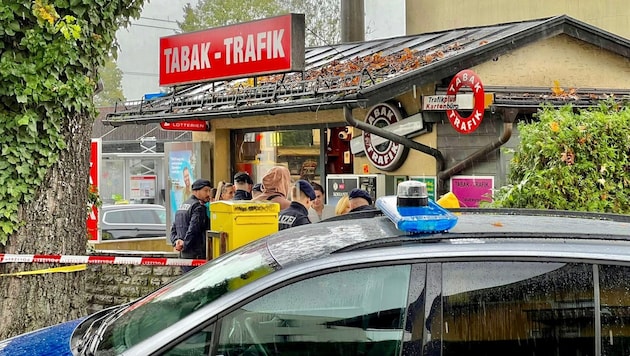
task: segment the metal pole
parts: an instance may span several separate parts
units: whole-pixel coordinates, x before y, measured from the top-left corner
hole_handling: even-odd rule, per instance
[[[350,42],[364,41],[365,37],[365,33],[364,16],[365,18],[364,4],[364,0],[341,0],[341,40],[343,43]]]

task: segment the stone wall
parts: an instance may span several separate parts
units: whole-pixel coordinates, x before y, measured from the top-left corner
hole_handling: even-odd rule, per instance
[[[88,311],[92,313],[105,308],[127,302],[148,294],[175,279],[181,275],[181,267],[177,266],[124,265],[90,264],[86,271],[86,292],[88,296]],[[119,251],[101,251],[91,254],[122,257],[154,257],[177,258],[177,254],[171,253],[147,252]]]

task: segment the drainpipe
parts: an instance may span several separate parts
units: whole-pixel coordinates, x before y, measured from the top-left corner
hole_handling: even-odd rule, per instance
[[[458,173],[472,166],[473,164],[482,159],[488,154],[508,142],[512,134],[514,121],[518,113],[518,109],[501,109],[500,108],[503,120],[503,131],[498,139],[470,155],[462,161],[447,169],[438,173],[438,180],[442,183]]]
[[[394,133],[372,125],[366,124],[365,122],[356,120],[352,114],[352,110],[347,104],[344,108],[344,115],[345,119],[348,124],[361,130],[387,139],[393,142],[401,144],[409,148],[431,155],[436,159],[438,171],[444,166],[444,158],[441,152],[438,150]],[[438,181],[438,186],[436,189],[440,190],[440,185]]]

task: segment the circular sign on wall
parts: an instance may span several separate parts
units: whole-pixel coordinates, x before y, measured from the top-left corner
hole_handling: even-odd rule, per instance
[[[485,109],[485,97],[483,85],[477,74],[470,70],[462,70],[453,77],[447,89],[447,95],[451,95],[456,96],[462,86],[467,86],[472,89],[474,101],[473,112],[467,117],[462,117],[457,110],[446,110],[447,115],[452,126],[460,133],[467,134],[474,132],[479,126],[483,118]]]
[[[398,169],[404,161],[408,153],[408,148],[402,145],[369,133],[363,130],[363,141],[364,151],[369,161],[377,168],[384,171],[392,171]],[[372,107],[366,116],[365,123],[371,125],[381,128],[384,128],[402,120],[402,115],[396,106],[386,103],[381,103]]]

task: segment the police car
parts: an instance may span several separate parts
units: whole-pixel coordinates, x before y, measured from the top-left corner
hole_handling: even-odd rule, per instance
[[[585,213],[517,210],[471,210],[447,211],[424,197],[422,188],[410,183],[395,196],[377,199],[378,210],[336,220],[292,228],[258,240],[211,261],[141,299],[87,317],[1,342],[0,354],[155,355],[457,355],[630,355],[630,216]]]

